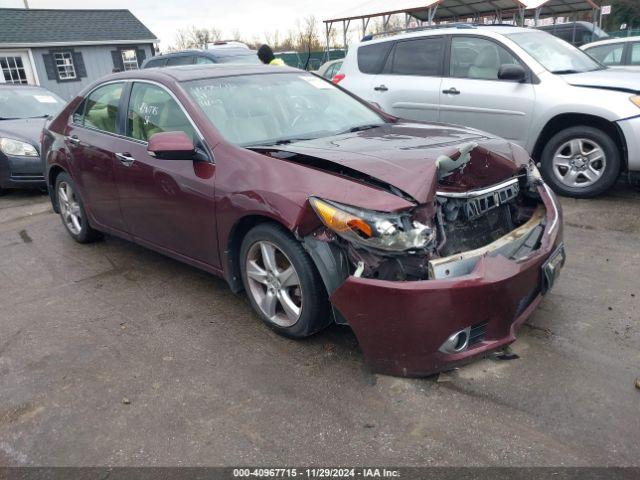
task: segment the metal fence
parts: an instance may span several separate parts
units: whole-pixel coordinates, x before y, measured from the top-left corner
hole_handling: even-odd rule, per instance
[[[326,51],[315,51],[310,53],[304,52],[286,52],[276,53],[275,56],[283,60],[288,65],[297,68],[304,69],[306,65],[306,70],[316,70],[324,63],[331,60],[341,59],[345,57],[346,51],[342,49],[330,49],[328,56]]]

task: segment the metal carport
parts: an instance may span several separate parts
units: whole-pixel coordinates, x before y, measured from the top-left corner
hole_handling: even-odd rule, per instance
[[[420,1],[410,0],[398,1],[391,5],[388,0],[371,0],[347,10],[329,19],[324,20],[327,48],[329,48],[331,34],[335,25],[342,23],[343,45],[347,46],[347,34],[353,22],[361,21],[362,36],[366,35],[370,20],[374,18],[382,18],[383,29],[387,30],[392,15],[405,14],[405,26],[408,26],[412,18],[430,25],[442,22],[478,22],[490,20],[490,23],[499,23],[510,19],[514,23],[523,25],[527,17],[533,18],[535,24],[542,17],[573,16],[580,12],[592,11],[594,24],[597,20],[600,7],[592,0],[424,0]]]

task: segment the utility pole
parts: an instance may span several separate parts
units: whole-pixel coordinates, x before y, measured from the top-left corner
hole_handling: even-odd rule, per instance
[[[24,2],[25,9],[29,9],[29,7],[28,0],[23,0]]]

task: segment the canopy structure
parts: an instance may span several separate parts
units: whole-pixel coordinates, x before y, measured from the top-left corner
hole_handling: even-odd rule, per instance
[[[430,25],[441,22],[473,21],[478,22],[485,21],[489,18],[493,23],[508,21],[522,25],[529,16],[536,25],[540,17],[572,17],[581,12],[592,12],[594,24],[597,20],[600,7],[592,0],[399,0],[391,3],[387,0],[370,0],[323,21],[325,25],[328,49],[331,35],[336,24],[342,24],[343,42],[346,49],[348,31],[353,22],[361,21],[362,36],[366,35],[370,20],[374,18],[381,18],[384,31],[388,29],[392,15],[404,14],[406,28],[413,22],[426,23]]]

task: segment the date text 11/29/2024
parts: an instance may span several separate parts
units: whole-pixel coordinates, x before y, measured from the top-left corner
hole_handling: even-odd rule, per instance
[[[239,468],[233,470],[233,477],[236,478],[333,478],[398,478],[401,476],[400,471],[396,469],[378,468]]]

